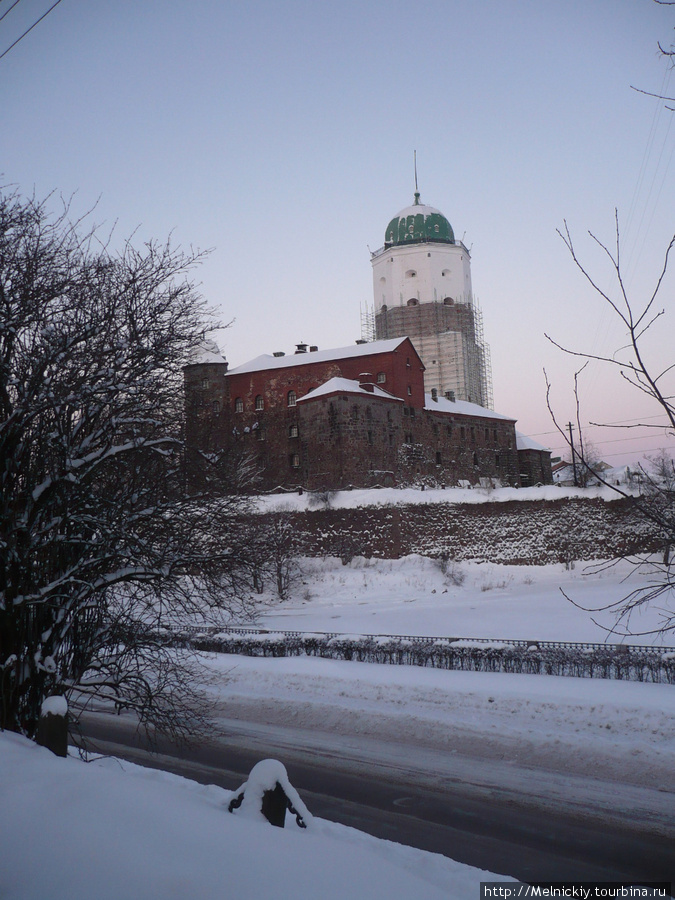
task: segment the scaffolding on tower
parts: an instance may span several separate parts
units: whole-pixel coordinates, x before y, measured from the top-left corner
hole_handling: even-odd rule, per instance
[[[492,409],[494,401],[493,396],[491,363],[490,346],[484,341],[483,322],[483,315],[477,300],[473,297],[472,307],[474,323],[475,345],[477,356],[477,369],[479,374],[480,382],[478,389],[479,394],[482,398],[482,404],[485,408]]]
[[[361,339],[367,342],[371,342],[376,340],[375,312],[373,304],[366,303],[360,305],[361,333]]]

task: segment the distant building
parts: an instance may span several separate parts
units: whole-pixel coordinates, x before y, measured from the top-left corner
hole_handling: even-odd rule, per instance
[[[425,394],[423,363],[410,339],[404,337],[324,351],[300,343],[294,355],[264,355],[229,371],[227,362],[211,347],[185,368],[187,436],[190,450],[207,455],[235,448],[244,452],[257,466],[260,490],[280,488],[337,489],[420,483],[451,486],[463,482],[520,485],[522,466],[513,419],[469,402],[439,396],[437,389]],[[545,449],[539,449],[539,469],[526,454],[528,482],[550,481],[550,461],[546,477]]]

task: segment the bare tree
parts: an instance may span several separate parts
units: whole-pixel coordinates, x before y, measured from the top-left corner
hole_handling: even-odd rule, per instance
[[[581,262],[566,223],[561,235],[577,267],[586,280],[619,320],[627,336],[627,344],[610,356],[574,350],[560,344],[547,335],[548,340],[569,355],[587,361],[594,360],[617,371],[629,390],[638,391],[650,408],[664,414],[668,434],[675,437],[675,362],[660,366],[651,360],[645,345],[647,336],[662,324],[666,309],[657,305],[668,266],[669,256],[675,245],[675,235],[671,238],[665,253],[661,270],[651,293],[642,303],[636,303],[628,295],[621,268],[619,219],[615,212],[615,246],[613,251],[589,232],[590,236],[610,261],[618,294],[617,301],[601,288]],[[650,555],[634,559],[636,565],[650,572],[647,584],[603,608],[615,612],[621,625],[628,629],[632,614],[641,607],[658,602],[661,619],[660,627],[649,631],[669,632],[675,630],[675,575],[670,548],[675,542],[675,495],[671,480],[661,478],[644,468],[642,491],[632,505],[632,513],[649,524],[654,540],[661,542],[664,549],[661,561]],[[607,481],[601,473],[595,472],[597,480],[625,498],[633,498],[631,492]],[[663,430],[665,425],[642,422],[631,425],[612,426],[601,423],[590,423],[607,427],[658,429]],[[554,422],[562,437],[569,443],[565,429],[557,420],[550,403],[550,385],[547,378],[548,403]],[[584,366],[574,375],[578,426],[581,434],[581,422],[577,379]],[[583,463],[590,471],[590,466],[581,455]]]
[[[0,203],[0,727],[34,736],[43,698],[53,693],[111,700],[138,713],[142,720],[179,735],[189,732],[201,717],[190,690],[189,661],[168,646],[164,631],[193,612],[248,602],[237,581],[237,560],[229,541],[246,502],[236,490],[246,471],[212,459],[208,496],[186,490],[189,476],[184,449],[181,368],[204,335],[205,309],[188,275],[202,256],[152,242],[137,250],[129,242],[116,254],[80,221],[71,223],[67,204],[59,215],[50,215],[47,203],[5,192]]]
[[[657,42],[658,49],[661,56],[667,58],[671,64],[675,64],[675,45],[671,44],[667,49],[661,42]],[[663,94],[646,91],[631,85],[633,90],[646,95],[665,101],[666,104],[675,103],[675,97],[671,97]],[[675,6],[675,0],[654,0],[655,4],[669,6]],[[675,106],[665,105],[669,111],[675,111]]]

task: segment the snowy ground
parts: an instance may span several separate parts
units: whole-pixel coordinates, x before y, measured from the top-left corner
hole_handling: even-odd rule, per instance
[[[13,776],[1,778],[2,839],[0,843],[0,896],[5,900],[162,900],[193,898],[200,900],[221,900],[224,896],[260,900],[297,897],[342,900],[346,897],[392,900],[421,896],[441,900],[476,897],[479,880],[492,880],[489,875],[442,857],[369,837],[350,828],[311,818],[305,831],[289,822],[283,831],[241,811],[227,814],[230,792],[110,758],[87,764],[76,758],[62,759],[16,735],[0,733],[0,770]]]
[[[358,489],[329,493],[329,506],[338,509],[350,509],[367,506],[440,503],[471,503],[519,501],[530,502],[545,500],[558,500],[566,497],[583,499],[596,498],[611,502],[621,496],[609,487],[599,486],[584,489],[558,485],[548,485],[524,489],[512,488],[466,488],[434,489],[400,488]],[[261,512],[303,511],[321,506],[321,494],[292,492],[285,494],[273,494],[257,497],[257,505]],[[634,490],[622,483],[620,490],[630,492]]]
[[[460,781],[471,788],[613,822],[630,812],[633,823],[675,837],[675,686],[584,679],[456,672],[300,658],[272,659],[204,655],[205,677],[217,726],[271,739],[280,755],[329,753],[344,769],[359,772],[375,764],[395,766],[417,782],[442,786],[448,780]],[[0,896],[5,900],[143,897],[320,897],[324,900],[347,896],[475,898],[485,874],[450,860],[375,839],[337,825],[315,819],[307,830],[279,829],[226,812],[229,792],[110,760],[87,765],[75,759],[60,760],[15,735],[0,734],[0,770],[13,776],[0,778]],[[560,586],[582,605],[599,606],[626,593],[638,583],[625,565],[591,573],[579,566],[513,567],[467,564],[443,572],[433,560],[411,557],[396,561],[304,560],[303,574],[288,600],[264,609],[258,624],[269,629],[563,640],[603,640],[606,633],[560,594]],[[631,622],[636,631],[659,622],[655,612]]]
[[[647,571],[637,572],[629,562],[619,562],[614,565],[577,563],[571,571],[562,564],[542,566],[510,566],[488,563],[451,563],[444,573],[435,559],[412,555],[398,560],[368,560],[357,557],[346,567],[337,559],[305,559],[300,562],[302,572],[285,603],[268,597],[269,606],[257,623],[264,628],[307,631],[507,639],[609,642],[675,645],[675,632],[668,635],[641,634],[662,624],[662,611],[655,606],[634,614],[629,621],[617,624],[611,612],[590,613],[579,607],[597,609],[623,597],[636,588],[648,584],[656,575]]]

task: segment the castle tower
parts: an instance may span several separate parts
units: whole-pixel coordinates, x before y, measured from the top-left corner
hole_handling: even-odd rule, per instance
[[[466,400],[488,408],[492,407],[489,349],[483,341],[481,315],[472,293],[469,251],[461,241],[456,240],[450,223],[437,209],[420,203],[420,194],[416,191],[413,205],[402,210],[390,222],[386,229],[384,247],[371,255],[374,292],[375,336],[378,340],[406,336],[411,338],[425,366],[425,390],[451,399]]]

